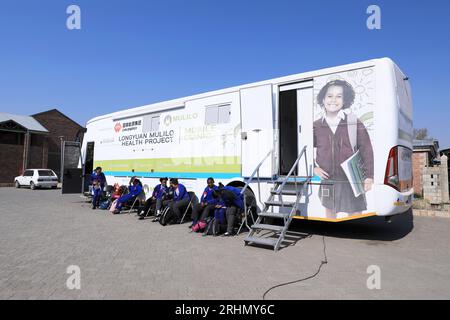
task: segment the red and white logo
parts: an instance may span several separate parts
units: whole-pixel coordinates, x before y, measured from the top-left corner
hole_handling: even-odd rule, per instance
[[[122,126],[120,122],[119,122],[115,124],[114,129],[116,133],[120,132],[122,130]]]

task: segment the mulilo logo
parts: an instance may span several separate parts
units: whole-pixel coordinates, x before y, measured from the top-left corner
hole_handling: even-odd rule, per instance
[[[121,131],[122,130],[122,126],[120,122],[117,122],[114,127],[115,132],[117,133]]]
[[[168,115],[164,118],[164,122],[165,126],[169,126],[173,123],[175,122],[182,121],[197,119],[198,117],[198,113],[192,113],[190,114],[172,115]]]
[[[164,123],[166,126],[170,126],[171,122],[172,124],[172,119],[171,115],[167,115],[164,119]]]

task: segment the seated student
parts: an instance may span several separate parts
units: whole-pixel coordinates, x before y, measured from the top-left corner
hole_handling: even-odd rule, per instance
[[[91,180],[93,195],[92,209],[97,209],[95,208],[99,206],[99,202],[106,183],[106,178],[103,172],[101,167],[97,167],[91,175]]]
[[[111,200],[115,200],[119,198],[122,194],[124,190],[123,190],[122,186],[117,183],[115,183],[113,188],[114,188],[111,196]],[[124,188],[126,188],[125,185]]]
[[[124,195],[123,195],[117,200],[116,209],[113,214],[117,214],[120,213],[123,204],[135,198],[141,194],[143,189],[139,180],[139,179],[135,178],[132,182],[132,183],[133,184],[128,187],[129,191],[130,192]]]
[[[129,182],[129,186],[132,186],[134,181],[134,180],[138,180],[138,184],[139,184],[142,189],[143,187],[142,182],[138,179],[137,178],[136,176],[132,176]]]
[[[160,212],[158,212],[155,214],[155,218],[151,221],[155,222],[159,221],[161,215],[166,207],[173,201],[174,191],[173,187],[171,186],[170,185],[167,189],[167,191],[163,194],[161,207]]]
[[[241,193],[241,189],[235,187],[229,186],[223,186],[223,184],[219,183],[219,189],[215,190],[213,194],[214,198],[218,199],[218,200],[223,202],[226,208],[226,212],[227,230],[223,236],[233,236],[233,230],[236,217],[244,208],[244,199]]]
[[[163,178],[160,178],[160,184],[157,185],[154,189],[151,197],[146,201],[143,210],[137,214],[141,217],[139,217],[140,220],[144,219],[148,214],[150,212],[150,208],[154,206],[156,207],[156,215],[159,215],[162,207],[164,194],[165,195],[167,193],[168,189],[167,184],[168,178],[167,177]]]
[[[214,231],[213,235],[215,236],[219,234],[220,232],[221,226],[226,225],[226,210],[227,208],[224,201],[222,200],[218,200],[216,206],[215,205],[214,216],[214,227],[213,231]]]
[[[169,205],[173,211],[175,218],[173,223],[179,223],[182,217],[181,210],[185,210],[188,205],[190,201],[190,197],[184,185],[179,183],[177,178],[170,178],[170,184],[173,190],[173,200],[169,204]]]
[[[191,225],[192,231],[197,232],[205,228],[206,226],[206,218],[211,214],[212,214],[216,204],[216,199],[214,199],[213,194],[214,190],[217,190],[218,188],[214,183],[214,178],[207,178],[207,185],[203,192],[199,203],[194,205],[191,216],[193,221]]]

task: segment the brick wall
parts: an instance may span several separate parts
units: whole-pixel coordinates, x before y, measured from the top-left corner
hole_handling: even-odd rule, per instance
[[[435,167],[430,167],[424,168],[423,177],[423,195],[424,199],[428,200],[432,204],[438,204],[442,203],[442,198],[441,173],[441,169],[440,165]]]
[[[13,184],[14,178],[22,173],[23,155],[23,145],[0,144],[0,148],[2,155],[0,158],[0,186],[9,186]]]
[[[423,176],[424,168],[427,166],[428,162],[428,154],[425,152],[414,152],[412,157],[413,167],[413,181],[414,193],[423,196]]]
[[[46,135],[36,134],[31,134],[31,141],[29,151],[28,161],[27,168],[46,168],[48,156],[47,143],[47,139],[48,139]]]
[[[412,158],[413,164],[414,193],[421,196],[432,204],[440,204],[449,202],[449,178],[447,157],[443,156],[441,159],[441,164],[432,166],[429,157],[429,153],[427,152],[415,151]]]
[[[44,146],[30,146],[29,153],[28,165],[27,168],[45,168],[46,156],[47,156],[43,147]]]
[[[75,141],[77,135],[82,127],[75,122],[68,118],[63,114],[56,110],[49,110],[32,116],[43,125],[49,131],[47,149],[48,147],[48,163],[47,167],[55,171],[60,178],[60,161],[61,147],[60,136],[63,136],[64,141]],[[83,134],[82,133],[78,135],[82,140]]]

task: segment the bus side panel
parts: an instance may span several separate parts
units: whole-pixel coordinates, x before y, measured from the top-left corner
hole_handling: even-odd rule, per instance
[[[147,178],[157,178],[164,176],[191,179],[205,179],[210,176],[220,179],[227,179],[241,175],[240,144],[240,124],[239,93],[235,92],[186,102],[185,107],[152,113],[128,115],[126,119],[111,119],[103,124],[95,123],[96,131],[99,132],[95,148],[95,166],[101,166],[107,176],[122,177],[137,176]]]
[[[383,111],[378,98],[386,94],[385,89],[378,87],[378,79],[386,76],[380,73],[375,65],[321,76],[314,78],[314,107],[313,126],[314,146],[314,156],[313,162],[315,167],[313,179],[308,191],[308,197],[303,200],[299,215],[304,218],[331,221],[339,221],[372,215],[376,215],[375,194],[376,184],[380,182],[376,169],[378,162],[383,161],[378,156],[377,116]],[[334,126],[330,119],[337,119]],[[336,118],[332,118],[333,112],[337,113]]]

